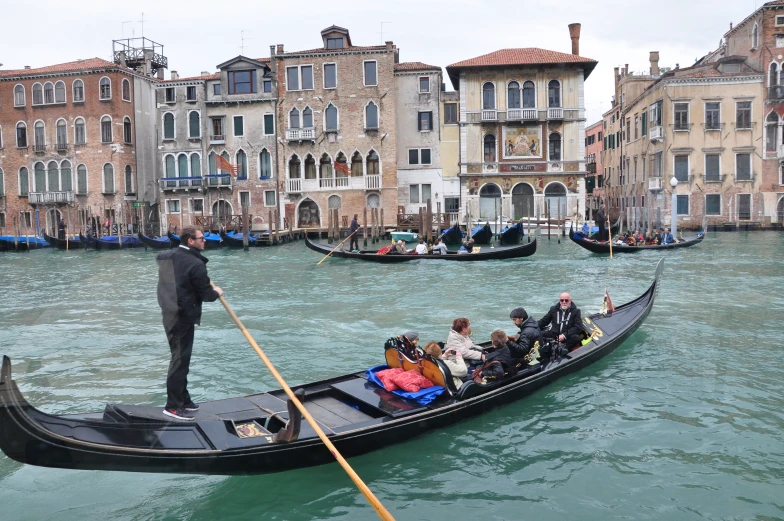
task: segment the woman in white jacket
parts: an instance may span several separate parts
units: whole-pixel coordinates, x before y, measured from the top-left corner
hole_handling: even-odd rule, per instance
[[[463,383],[462,378],[467,375],[467,368],[465,363],[462,358],[455,349],[447,350],[442,354],[439,345],[435,342],[429,342],[424,349],[425,353],[435,358],[439,358],[448,368],[453,378],[454,387],[459,390]]]
[[[471,332],[470,327],[470,321],[466,318],[458,318],[454,320],[452,328],[449,333],[445,347],[445,352],[453,348],[457,351],[464,360],[481,362],[482,358],[482,347],[473,343],[469,336]]]

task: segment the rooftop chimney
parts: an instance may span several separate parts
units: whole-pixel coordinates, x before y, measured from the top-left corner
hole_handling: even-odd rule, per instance
[[[277,54],[283,54],[284,52],[284,44],[277,44],[276,53]]]
[[[27,65],[26,66],[25,64],[24,69],[27,70],[31,69],[31,66]]]
[[[615,67],[614,70],[614,79],[616,86],[618,83],[620,78],[619,77],[619,67]]]
[[[659,51],[651,51],[649,61],[650,59],[650,74],[653,76],[659,76],[660,72],[658,64],[659,58]]]
[[[573,23],[568,25],[571,40],[572,44],[572,55],[579,55],[579,43],[581,27],[581,23]]]
[[[276,46],[274,45],[270,45],[270,57],[274,57],[275,56],[275,52]]]
[[[170,73],[170,78],[171,80],[175,80],[179,79],[179,76],[177,71],[176,70],[172,70]]]
[[[393,41],[385,41],[385,45],[387,50],[392,50],[393,48]]]
[[[210,72],[208,71],[201,71],[201,76],[206,76],[210,75]]]
[[[624,71],[624,76],[628,76],[628,72],[629,66],[628,64],[625,64]]]

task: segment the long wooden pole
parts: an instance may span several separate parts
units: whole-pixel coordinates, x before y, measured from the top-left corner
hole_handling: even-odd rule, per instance
[[[612,240],[613,240],[612,236],[612,232],[610,227],[609,212],[607,212],[607,226],[609,241],[610,259],[613,259],[612,244]]]
[[[366,498],[381,519],[394,521],[394,519],[372,492],[342,456],[334,445],[328,438],[315,420],[294,394],[291,389],[253,338],[222,295],[219,299],[234,322],[270,371],[273,376],[289,398],[339,463]]]
[[[316,264],[319,265],[325,260],[333,253],[352,236],[359,230],[356,230],[350,234],[344,239],[331,251]]]

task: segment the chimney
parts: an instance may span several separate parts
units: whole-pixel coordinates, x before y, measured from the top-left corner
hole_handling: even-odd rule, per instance
[[[572,44],[572,55],[579,55],[579,43],[581,27],[581,23],[573,23],[568,25],[571,40]]]
[[[274,45],[270,45],[270,57],[274,57],[276,53],[275,52],[276,46]]]
[[[615,85],[617,86],[618,83],[620,78],[619,77],[619,67],[615,67],[614,70],[614,77]]]
[[[201,76],[206,76],[210,75],[210,72],[208,71],[201,71]]]
[[[163,68],[159,68],[156,72],[157,76],[157,79],[162,80],[164,80],[164,70]],[[152,75],[152,73],[149,74]]]
[[[31,68],[31,66],[27,65],[25,65],[24,68],[26,70],[30,70]]]
[[[731,32],[733,28],[733,24],[731,21],[730,23],[730,30]]]
[[[392,50],[393,48],[393,41],[385,41],[385,45],[387,50]]]
[[[117,63],[122,67],[127,67],[127,64],[126,55],[125,51],[119,51],[118,54]]]
[[[173,70],[170,73],[170,78],[171,80],[175,80],[179,79],[179,76],[177,71]]]
[[[649,61],[650,59],[650,72],[651,76],[659,76],[660,72],[658,64],[659,58],[659,51],[651,51]]]
[[[276,53],[276,55],[283,54],[284,52],[284,44],[277,44]]]
[[[629,66],[628,64],[625,64],[624,71],[624,76],[628,76],[628,72]]]

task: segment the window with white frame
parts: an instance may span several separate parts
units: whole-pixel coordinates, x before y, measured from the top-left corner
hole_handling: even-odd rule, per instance
[[[113,142],[113,136],[112,121],[110,116],[107,115],[102,117],[101,122],[101,139],[102,143],[109,143]]]
[[[340,209],[342,206],[342,201],[339,195],[333,195],[328,198],[328,208],[331,209]]]
[[[677,204],[677,215],[689,215],[689,195],[678,195],[676,200]]]
[[[560,161],[562,157],[562,141],[561,136],[558,132],[554,132],[549,135],[548,143],[549,157],[549,161]]]
[[[431,200],[431,184],[410,184],[410,204],[418,204],[427,203],[428,200]]]
[[[372,100],[366,105],[365,112],[365,129],[378,129],[379,125],[378,116],[378,107]]]
[[[272,91],[272,80],[266,79],[267,80],[263,80],[263,92],[267,93],[271,93]]]
[[[419,78],[419,92],[422,93],[429,93],[430,91],[430,78],[426,76],[423,76]]]
[[[244,134],[244,120],[243,116],[233,116],[233,128],[235,137],[242,137]]]
[[[225,139],[224,128],[224,117],[210,117],[211,123],[211,131],[212,129],[211,139],[214,141],[221,141]]]
[[[186,101],[193,102],[197,101],[196,87],[194,86],[189,86],[187,87],[186,88]]]
[[[167,212],[169,213],[173,213],[177,214],[180,213],[180,200],[178,199],[168,199],[167,201],[166,199]]]
[[[482,87],[482,110],[492,110],[496,108],[495,101],[495,85],[491,82],[485,82]]]
[[[752,30],[751,42],[752,46],[751,44],[752,49],[756,49],[758,46],[758,25],[755,23]]]
[[[444,103],[444,124],[458,124],[457,104],[455,103]]]
[[[84,87],[84,82],[80,79],[78,79],[73,82],[72,88],[73,90],[73,103],[79,103],[84,102],[85,98]]]
[[[679,131],[685,131],[690,129],[689,120],[689,102],[678,102],[674,104],[674,130]]]
[[[721,106],[721,102],[705,102],[705,126],[706,130],[720,130],[721,126],[720,116]]]
[[[272,135],[275,133],[274,122],[274,114],[264,114],[263,118],[264,124],[264,135]]]
[[[658,152],[651,155],[651,169],[650,173],[651,177],[658,177],[658,178],[662,177],[662,152]]]
[[[751,122],[752,101],[740,101],[736,103],[736,129],[752,129]]]
[[[54,85],[50,82],[46,82],[44,86],[44,104],[53,104],[55,99],[54,92]]]
[[[99,82],[99,100],[110,100],[112,95],[111,90],[111,80],[107,77],[102,77]]]
[[[721,158],[720,154],[705,154],[705,182],[721,182]]]
[[[123,121],[123,138],[125,144],[132,144],[132,126],[130,118],[126,116]]]
[[[28,148],[27,128],[25,122],[19,122],[16,127],[16,144],[17,148]]]
[[[257,92],[257,74],[255,68],[254,70],[236,71],[229,71],[227,75],[228,83],[228,94],[248,94]]]
[[[314,90],[313,67],[312,65],[299,65],[299,66],[286,67],[286,86],[288,91],[310,90]]]
[[[674,155],[674,177],[680,182],[688,182],[689,178],[689,155]]]
[[[45,132],[45,125],[43,121],[37,120],[34,125],[34,144],[36,148],[42,149],[46,145]]]
[[[426,112],[419,112],[417,122],[418,120],[418,130],[422,132],[428,131],[432,131],[433,127],[432,115],[432,111],[428,111]]]
[[[289,129],[300,129],[300,114],[299,110],[294,106],[289,112]]]
[[[337,78],[336,69],[337,67],[335,63],[327,63],[323,65],[324,85],[324,89],[333,89],[337,87]]]
[[[26,167],[22,167],[19,169],[18,180],[18,195],[20,196],[27,197],[29,193],[29,172]]]
[[[114,166],[110,163],[106,163],[103,167],[103,194],[111,194],[115,193],[114,170]]]
[[[248,191],[240,191],[239,194],[239,204],[240,208],[246,207],[250,208],[251,201],[250,192]]]
[[[79,116],[74,123],[74,145],[82,145],[86,143],[86,135],[85,120]]]
[[[273,190],[264,190],[264,207],[276,207],[276,192]]]
[[[131,101],[131,87],[129,79],[123,78],[121,86],[122,88],[122,97],[123,101]]]
[[[213,91],[213,95],[217,96],[221,94],[221,84],[219,83],[214,83],[213,85],[212,83]]]
[[[130,195],[135,193],[133,179],[133,171],[131,165],[126,165],[124,170],[125,192],[126,195]]]
[[[193,139],[201,137],[200,118],[200,113],[197,111],[192,111],[188,114],[189,128],[189,138]]]
[[[203,213],[204,209],[204,200],[200,198],[196,199],[191,199],[190,202],[190,207],[191,213]]]
[[[333,132],[338,130],[338,110],[331,102],[325,110],[325,131],[333,131]]]
[[[721,194],[706,194],[705,199],[705,215],[713,216],[717,216],[721,215]]]
[[[496,136],[492,134],[488,134],[483,137],[484,163],[493,163],[497,160],[496,149]]]
[[[378,85],[377,70],[377,61],[363,61],[363,77],[365,86],[374,86]]]
[[[662,126],[662,112],[663,100],[659,100],[654,103],[650,105],[650,123],[651,127]]]
[[[43,86],[39,83],[35,83],[32,88],[33,95],[32,104],[35,105],[40,105],[44,103],[43,90]]]
[[[56,123],[56,147],[58,150],[62,150],[66,148],[68,143],[67,136],[67,122],[63,119],[59,119]]]
[[[784,26],[784,15],[777,15],[775,18],[775,26],[779,27],[780,26]]]
[[[85,164],[81,164],[77,166],[77,180],[76,193],[79,195],[87,195],[87,169]]]
[[[427,165],[431,164],[431,148],[418,148],[416,149],[409,149],[409,165]]]
[[[507,86],[507,109],[516,109],[521,107],[521,93],[518,81],[511,81]]]
[[[62,80],[55,83],[55,103],[66,103],[66,91],[65,84]]]
[[[269,151],[265,148],[260,152],[259,157],[259,179],[270,179],[272,175],[272,170],[271,155]]]
[[[736,181],[752,181],[751,157],[751,153],[738,153],[735,155],[736,159],[736,171],[735,175]]]
[[[191,168],[190,173],[191,177],[198,178],[202,176],[200,160],[200,155],[197,153],[192,153],[190,157],[190,164]],[[195,180],[195,183],[200,183],[200,180]]]
[[[14,107],[21,107],[25,106],[25,89],[23,85],[18,84],[14,88]]]
[[[561,83],[557,80],[551,80],[548,84],[548,107],[561,107]]]
[[[248,175],[247,158],[246,154],[243,150],[239,150],[236,155],[236,163],[237,179],[242,180],[247,179]]]

